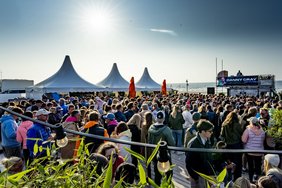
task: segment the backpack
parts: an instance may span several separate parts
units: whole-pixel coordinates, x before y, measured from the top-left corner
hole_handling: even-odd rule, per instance
[[[196,136],[197,135],[193,134],[193,130],[195,130],[191,127],[192,128],[187,129],[186,134],[185,132],[184,146],[186,149],[188,146],[188,144],[190,140]]]

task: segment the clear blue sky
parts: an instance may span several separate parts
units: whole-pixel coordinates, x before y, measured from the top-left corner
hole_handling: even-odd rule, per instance
[[[70,55],[73,65],[82,78],[95,84],[107,76],[112,66],[116,62],[123,77],[129,81],[132,75],[138,81],[147,66],[153,80],[161,83],[164,78],[168,83],[183,82],[187,79],[191,82],[209,82],[215,80],[215,59],[218,58],[218,70],[221,70],[221,63],[223,59],[225,69],[229,71],[229,75],[235,75],[239,69],[244,75],[263,74],[276,74],[276,80],[282,80],[282,0],[238,0],[234,1],[218,0],[111,0],[104,1],[50,0],[0,0],[0,69],[3,79],[32,79],[37,83],[53,75],[60,67],[66,55]]]

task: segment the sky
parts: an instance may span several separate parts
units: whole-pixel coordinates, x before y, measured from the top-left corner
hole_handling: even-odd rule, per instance
[[[274,74],[277,81],[282,79],[282,0],[238,0],[234,1],[218,0],[106,0],[79,0],[39,0],[0,0],[0,71],[2,79],[25,79],[34,80],[35,84],[48,78],[57,72],[61,66],[66,55],[70,56],[74,68],[81,77],[94,84],[98,83],[108,75],[114,63],[116,63],[122,76],[129,81],[133,75],[137,82],[143,73],[145,67],[147,67],[152,78],[157,82],[161,84],[164,79],[169,83],[185,83],[186,79],[190,82],[215,82],[216,72],[227,69],[230,75],[236,75],[239,69],[245,75]],[[216,58],[218,66],[216,71]]]

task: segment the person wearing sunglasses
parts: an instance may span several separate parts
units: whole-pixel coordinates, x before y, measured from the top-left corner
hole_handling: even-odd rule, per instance
[[[212,164],[212,158],[211,153],[207,152],[187,152],[186,159],[186,167],[189,174],[190,175],[191,187],[202,188],[206,187],[207,184],[205,180],[198,175],[195,171],[202,173],[206,175],[213,175]],[[212,147],[211,144],[210,139],[213,132],[214,125],[210,122],[207,120],[201,119],[197,125],[197,129],[198,131],[197,136],[191,139],[188,144],[188,148],[198,148],[207,149]]]

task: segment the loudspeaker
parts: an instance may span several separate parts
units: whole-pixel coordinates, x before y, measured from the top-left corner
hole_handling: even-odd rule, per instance
[[[207,87],[207,94],[215,94],[215,88],[213,87]]]

